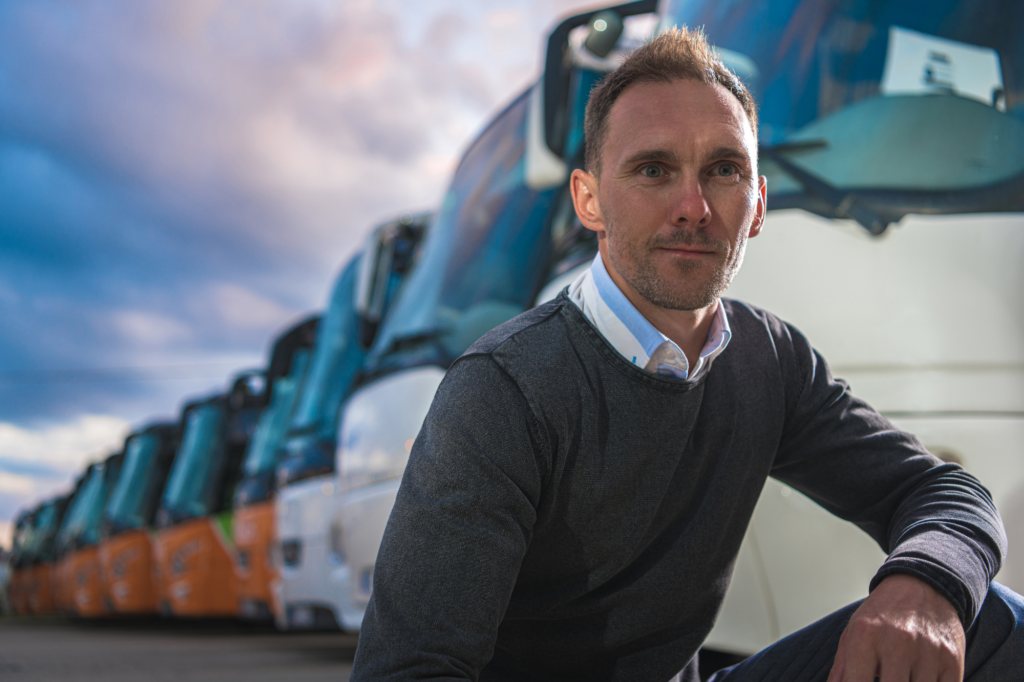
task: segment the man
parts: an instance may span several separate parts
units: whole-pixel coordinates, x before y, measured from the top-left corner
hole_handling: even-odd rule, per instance
[[[989,585],[1005,551],[1005,535],[987,490],[956,465],[944,464],[851,395],[799,332],[766,312],[721,297],[742,262],[746,239],[760,233],[767,205],[765,179],[757,174],[756,109],[747,91],[715,57],[700,33],[668,31],[634,53],[592,93],[586,114],[586,171],[575,170],[571,182],[577,216],[599,239],[600,253],[590,270],[557,298],[491,331],[450,368],[419,434],[381,548],[352,679],[611,680],[697,680],[695,654],[715,622],[741,541],[767,475],[775,476],[866,531],[889,553],[863,603],[846,608],[716,677],[729,682],[764,680],[851,682],[955,682],[967,672],[974,681],[1024,678],[1017,624],[1024,611],[1017,595]]]

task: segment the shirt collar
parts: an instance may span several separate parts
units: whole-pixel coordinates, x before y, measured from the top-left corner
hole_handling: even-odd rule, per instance
[[[635,307],[615,283],[605,268],[601,254],[598,253],[591,266],[591,271],[598,294],[611,311],[625,326],[641,345],[649,359],[654,352],[667,338],[648,321]]]
[[[712,360],[725,349],[732,335],[727,316],[722,305],[718,305],[707,338],[696,367],[691,369],[683,353],[674,342],[654,327],[633,305],[615,283],[605,268],[602,257],[598,252],[589,270],[570,286],[570,297],[619,353],[633,363],[656,373],[668,373],[680,379],[694,379],[709,368]],[[675,357],[671,366],[647,367],[650,358],[659,348],[667,344],[677,352],[671,353],[660,352],[658,357]]]

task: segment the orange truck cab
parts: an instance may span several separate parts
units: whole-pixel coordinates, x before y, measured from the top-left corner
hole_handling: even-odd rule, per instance
[[[105,583],[101,574],[99,559],[102,512],[117,481],[121,468],[123,453],[117,453],[88,468],[81,486],[68,508],[67,517],[61,528],[57,538],[58,551],[62,556],[57,569],[57,589],[58,599],[70,614],[85,618],[93,618],[108,615]]]
[[[262,372],[248,372],[236,377],[230,392],[186,405],[183,416],[184,430],[156,516],[157,530],[154,541],[154,560],[161,588],[160,609],[163,613],[189,617],[233,617],[239,614],[232,530],[234,489],[241,478],[244,454],[266,400],[265,380]]]
[[[24,511],[15,520],[9,569],[10,573],[9,581],[7,586],[9,606],[12,612],[17,615],[29,614],[28,600],[26,588],[30,571],[27,565],[29,554],[26,550],[30,539],[34,512]]]
[[[0,547],[0,616],[8,615],[12,613],[9,590],[12,573],[12,552],[4,549]]]
[[[69,615],[73,613],[72,580],[66,577],[68,566],[65,559],[69,552],[65,539],[68,533],[67,529],[71,518],[71,511],[77,498],[81,492],[91,470],[91,465],[76,479],[73,489],[66,496],[68,504],[59,526],[55,542],[54,557],[51,572],[51,592],[54,608],[57,612]]]
[[[70,501],[70,495],[56,498],[42,504],[33,515],[32,529],[25,557],[27,566],[24,587],[28,611],[34,614],[44,614],[53,612],[55,608],[53,595],[56,552],[56,537]]]
[[[234,519],[235,569],[240,616],[248,620],[271,620],[271,584],[277,575],[271,553],[275,530],[274,496],[276,491],[274,474],[282,453],[284,437],[296,406],[307,372],[320,318],[312,317],[289,329],[276,340],[272,349],[267,381],[268,405],[261,415],[244,460],[242,478],[235,490],[234,503]]]
[[[154,574],[152,539],[157,508],[181,439],[181,425],[172,423],[156,423],[148,426],[130,435],[126,442],[124,460],[121,473],[103,512],[101,541],[98,552],[102,576],[107,588],[107,609],[113,612],[124,614],[138,614],[157,613],[159,604],[158,589]]]

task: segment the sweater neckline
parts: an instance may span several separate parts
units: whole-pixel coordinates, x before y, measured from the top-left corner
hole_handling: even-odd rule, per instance
[[[671,379],[650,373],[630,362],[621,356],[568,297],[567,290],[563,289],[553,301],[559,304],[568,322],[581,331],[598,353],[609,359],[615,367],[624,373],[628,378],[661,390],[684,393],[701,386],[711,371],[702,373],[695,381]]]

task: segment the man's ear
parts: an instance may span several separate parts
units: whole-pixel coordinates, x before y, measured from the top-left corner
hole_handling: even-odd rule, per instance
[[[581,169],[577,169],[571,174],[570,187],[576,214],[583,226],[595,232],[604,232],[604,224],[597,193],[597,178]]]
[[[767,181],[765,176],[759,176],[758,181],[758,195],[756,212],[755,217],[749,232],[748,237],[752,237],[757,236],[761,232],[766,215],[766,187]]]

